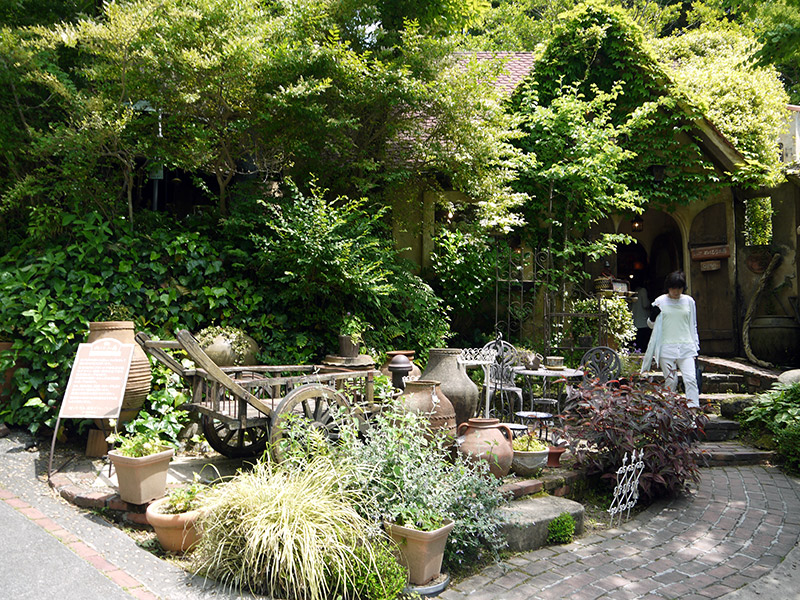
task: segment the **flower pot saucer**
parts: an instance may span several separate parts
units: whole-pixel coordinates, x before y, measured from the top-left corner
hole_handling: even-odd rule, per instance
[[[407,586],[404,590],[404,594],[417,594],[421,596],[435,596],[442,592],[449,585],[450,579],[449,574],[445,573],[440,573],[438,576],[426,584],[418,586],[412,585]]]

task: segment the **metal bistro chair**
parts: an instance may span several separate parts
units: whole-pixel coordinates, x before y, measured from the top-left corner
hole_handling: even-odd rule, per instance
[[[603,346],[599,346],[591,349],[585,353],[580,362],[580,368],[584,371],[583,382],[596,381],[605,386],[609,381],[618,380],[621,372],[621,362],[617,353],[611,348]]]
[[[488,375],[487,379],[488,393],[491,398],[500,397],[500,406],[492,410],[495,416],[503,420],[512,418],[518,407],[522,409],[523,397],[522,388],[516,385],[513,367],[519,366],[518,355],[513,345],[504,341],[499,337],[485,345],[484,349],[493,349],[495,353],[495,361],[488,366]]]

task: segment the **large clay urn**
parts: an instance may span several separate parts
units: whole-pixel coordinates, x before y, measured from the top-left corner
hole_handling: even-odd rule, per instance
[[[87,342],[92,343],[98,340],[108,338],[116,339],[122,343],[133,345],[134,350],[122,404],[119,420],[125,422],[135,418],[148,395],[150,391],[152,375],[150,363],[144,351],[134,338],[134,323],[130,321],[108,321],[104,322],[90,322]]]
[[[472,460],[482,460],[488,463],[490,472],[497,478],[501,478],[508,474],[513,459],[512,432],[506,425],[500,423],[498,418],[470,418],[467,422],[459,425],[458,430],[459,451]]]
[[[438,381],[424,380],[412,380],[407,382],[404,391],[399,397],[407,410],[425,415],[429,422],[432,431],[444,431],[454,440],[456,435],[456,421],[454,408],[449,399],[443,394]]]
[[[380,370],[382,374],[387,376],[390,380],[392,378],[392,374],[389,370],[389,364],[396,355],[401,354],[406,357],[411,364],[411,372],[407,375],[410,377],[415,377],[419,378],[423,371],[414,362],[414,350],[389,350],[386,354],[386,362],[382,365]]]
[[[460,425],[472,417],[476,411],[479,399],[479,390],[476,384],[471,380],[466,371],[465,365],[458,360],[462,349],[444,348],[434,348],[429,351],[428,363],[420,379],[439,381],[443,392],[450,400],[455,410],[457,424]]]

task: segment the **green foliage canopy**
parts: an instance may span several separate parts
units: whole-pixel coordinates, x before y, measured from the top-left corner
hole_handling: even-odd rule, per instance
[[[774,67],[758,67],[747,64],[756,41],[738,32],[701,29],[658,40],[656,45],[661,61],[671,67],[671,75],[676,83],[690,91],[692,98],[701,105],[704,113],[748,161],[751,167],[761,170],[760,183],[775,185],[783,179],[777,141],[778,137],[786,128],[788,97]]]

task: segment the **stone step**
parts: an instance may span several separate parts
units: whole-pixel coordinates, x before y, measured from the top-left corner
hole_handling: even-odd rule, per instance
[[[700,403],[706,412],[712,412],[718,414],[727,419],[731,419],[742,412],[744,408],[753,404],[755,395],[747,393],[705,393],[700,395]]]
[[[775,453],[754,448],[733,440],[734,441],[706,442],[699,443],[696,450],[698,457],[698,463],[702,466],[710,467],[723,466],[732,466],[766,464],[771,463],[775,458]]]
[[[747,391],[745,378],[743,374],[729,373],[703,372],[701,385],[703,393],[734,393]]]
[[[698,356],[697,361],[704,371],[704,376],[711,373],[718,373],[737,374],[744,378],[739,392],[757,393],[768,390],[778,379],[780,371],[756,366],[741,358],[723,358],[704,356]]]
[[[515,552],[535,550],[547,544],[548,526],[556,517],[565,512],[571,515],[575,521],[575,537],[583,534],[584,520],[584,507],[580,503],[559,496],[540,496],[538,497],[527,497],[513,501],[507,506],[500,508],[503,519],[502,532],[506,537],[508,550]]]
[[[738,421],[723,418],[715,414],[708,415],[709,421],[699,437],[702,440],[712,442],[732,440],[737,437],[740,426]]]

